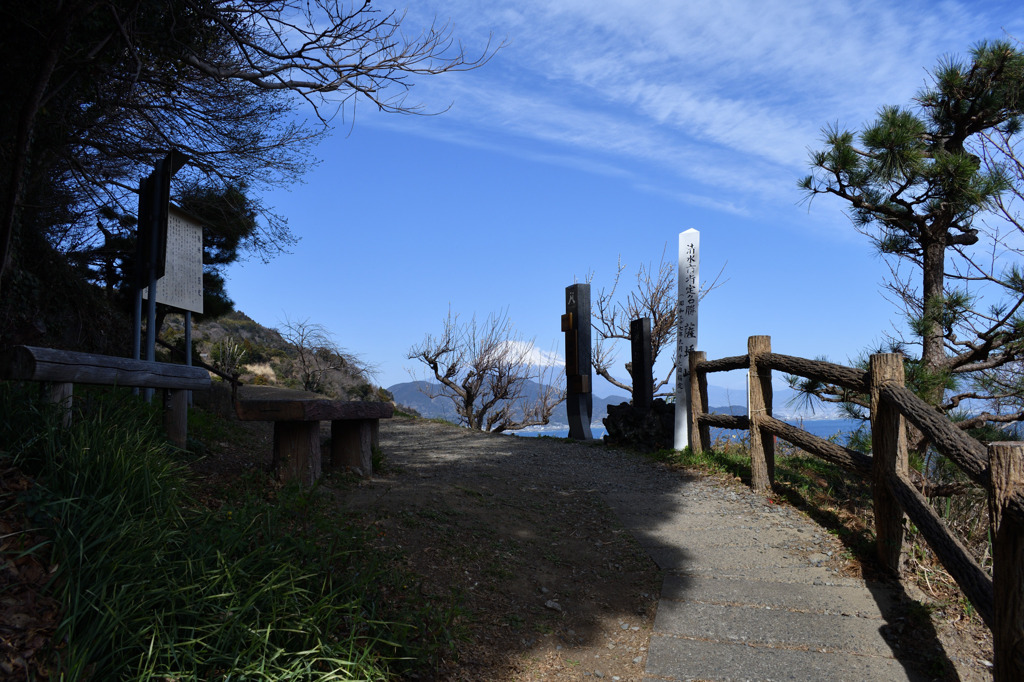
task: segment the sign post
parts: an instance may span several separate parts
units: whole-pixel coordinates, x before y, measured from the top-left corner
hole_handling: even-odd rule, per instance
[[[679,233],[678,301],[676,314],[677,336],[674,449],[683,450],[689,444],[690,428],[690,378],[688,354],[697,347],[698,308],[699,300],[699,232],[693,228]]]
[[[630,321],[632,394],[634,407],[644,412],[648,412],[652,409],[653,397],[653,377],[651,335],[651,319],[646,317]]]
[[[565,365],[567,388],[566,404],[569,423],[569,438],[579,440],[589,440],[593,438],[590,425],[592,420],[593,402],[591,383],[591,333],[590,284],[573,284],[566,288],[566,311],[561,320],[561,327],[565,335]]]
[[[140,182],[138,218],[133,337],[133,358],[141,359],[141,333],[143,288],[152,293],[157,292],[157,280],[164,275],[165,268],[167,227],[171,177],[187,163],[188,157],[173,149],[167,156],[157,161],[153,172]],[[150,296],[148,303],[145,359],[152,362],[155,358],[156,331],[155,326],[157,296]],[[145,389],[146,399],[151,400],[152,389]]]
[[[164,275],[155,280],[155,297],[149,296],[149,287],[141,291],[141,296],[149,300],[151,306],[155,302],[184,311],[185,323],[185,366],[192,366],[192,312],[203,313],[203,227],[194,217],[175,206],[169,205],[166,227]],[[187,399],[191,405],[191,391],[187,391]]]

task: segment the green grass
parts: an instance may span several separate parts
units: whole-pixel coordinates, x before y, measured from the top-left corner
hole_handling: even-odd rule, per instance
[[[69,428],[60,428],[55,412],[31,402],[26,391],[0,386],[0,456],[35,479],[36,485],[13,500],[10,493],[0,502],[6,510],[18,505],[50,538],[48,546],[36,548],[57,567],[49,588],[64,609],[48,656],[52,680],[387,680],[416,668],[429,670],[441,657],[449,655],[459,631],[456,604],[442,596],[436,604],[419,595],[413,577],[393,568],[393,558],[369,551],[366,533],[337,521],[327,500],[314,489],[278,488],[256,474],[241,480],[212,511],[192,498],[184,467],[173,458],[181,455],[163,442],[153,409],[131,398],[93,399]],[[221,435],[211,424],[198,430]]]

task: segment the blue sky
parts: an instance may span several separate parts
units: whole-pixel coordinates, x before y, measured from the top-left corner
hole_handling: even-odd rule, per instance
[[[666,245],[673,260],[679,232],[694,227],[701,232],[703,278],[725,266],[726,283],[703,300],[700,312],[699,347],[712,358],[745,353],[748,335],[770,334],[776,352],[846,362],[900,324],[896,309],[882,298],[880,285],[889,269],[850,224],[838,202],[818,198],[808,208],[796,184],[808,171],[808,149],[820,147],[820,128],[832,122],[858,129],[883,104],[908,104],[942,55],[963,54],[978,40],[1024,35],[1024,15],[1017,2],[814,1],[706,2],[555,0],[426,1],[416,3],[403,24],[413,34],[437,17],[471,53],[481,50],[489,37],[508,43],[481,70],[420,79],[408,97],[439,116],[380,115],[363,105],[316,150],[321,162],[301,185],[266,195],[302,241],[267,265],[253,259],[228,270],[228,288],[239,309],[267,326],[304,318],[327,326],[342,345],[376,368],[383,387],[423,375],[405,354],[428,333],[438,333],[449,308],[466,319],[506,310],[519,331],[543,350],[560,349],[565,287],[592,274],[594,291],[610,285],[619,257],[632,274],[640,264],[657,264]],[[713,383],[742,386],[739,374]],[[619,352],[620,375],[630,352],[624,345]],[[613,388],[598,383],[594,391],[606,396]]]

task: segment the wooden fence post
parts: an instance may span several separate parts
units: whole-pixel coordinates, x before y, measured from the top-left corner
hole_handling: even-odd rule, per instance
[[[43,385],[47,387],[47,397],[50,402],[56,405],[61,412],[61,424],[66,428],[71,426],[72,420],[73,394],[74,384],[69,382],[56,382]]]
[[[764,493],[770,492],[774,479],[775,457],[774,437],[760,429],[761,418],[772,414],[772,399],[771,370],[759,370],[756,363],[758,357],[771,353],[771,336],[750,336],[748,340],[749,374],[748,416],[749,420],[752,479],[751,484],[752,488]]]
[[[699,416],[707,412],[708,406],[706,372],[696,370],[697,364],[706,360],[706,353],[702,351],[690,351],[688,355],[688,364],[690,376],[691,395],[690,410],[691,410],[689,439],[691,450],[696,453],[710,450],[710,429],[706,424],[700,425]]]
[[[902,556],[904,532],[904,511],[889,489],[886,480],[890,472],[897,472],[906,477],[908,473],[908,453],[904,418],[895,405],[889,404],[881,398],[879,388],[886,384],[904,385],[903,355],[890,353],[870,355],[873,506],[876,530],[876,550],[883,567],[894,574],[899,575]]]
[[[163,415],[164,425],[169,440],[176,448],[187,449],[187,427],[188,391],[179,389],[164,389]]]
[[[651,318],[640,318],[630,321],[631,360],[632,394],[634,407],[644,412],[650,412],[653,401],[653,376],[651,334]]]
[[[1024,679],[1024,521],[1006,510],[1007,499],[1016,491],[1024,489],[1024,442],[996,442],[988,445],[991,481],[990,509],[993,547],[994,639],[994,682],[1010,682]]]

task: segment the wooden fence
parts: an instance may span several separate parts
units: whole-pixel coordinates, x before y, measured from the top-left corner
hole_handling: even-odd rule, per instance
[[[768,336],[753,336],[748,339],[748,355],[707,360],[704,352],[694,351],[689,354],[691,398],[690,442],[705,451],[710,449],[710,427],[750,430],[752,488],[766,493],[774,482],[775,436],[843,468],[871,478],[878,557],[885,568],[897,575],[903,548],[904,514],[918,527],[940,561],[992,631],[994,639],[994,678],[997,682],[1024,680],[1024,443],[991,443],[987,447],[958,429],[948,419],[905,387],[902,355],[874,354],[866,371],[829,363],[773,353]],[[933,446],[963,470],[970,479],[988,491],[993,558],[992,578],[978,565],[909,478],[906,421],[921,431]],[[772,370],[832,384],[871,396],[872,455],[868,455],[842,447],[772,417]],[[749,369],[748,416],[707,414],[707,373]]]

